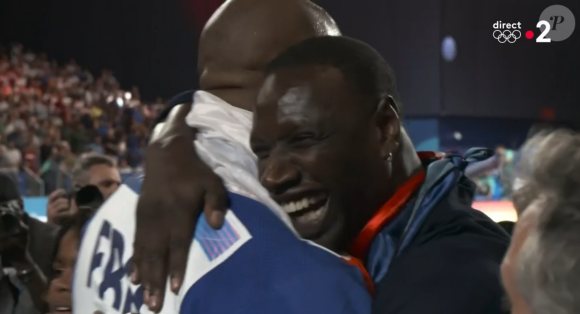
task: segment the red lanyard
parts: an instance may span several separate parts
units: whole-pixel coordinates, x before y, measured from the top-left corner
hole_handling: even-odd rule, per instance
[[[343,258],[347,263],[357,267],[360,271],[363,277],[365,284],[366,285],[369,292],[373,297],[374,295],[374,291],[375,293],[373,281],[363,264],[360,260],[354,257],[343,257]]]
[[[388,224],[402,210],[413,194],[423,182],[425,177],[425,171],[423,171],[414,176],[401,187],[375,214],[365,226],[351,244],[349,252],[355,257],[361,260],[365,259],[370,245],[375,237],[377,236],[387,223]]]

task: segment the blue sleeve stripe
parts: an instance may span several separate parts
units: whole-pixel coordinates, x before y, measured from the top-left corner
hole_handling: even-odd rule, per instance
[[[193,97],[195,93],[195,90],[190,90],[181,93],[175,96],[169,100],[165,108],[154,120],[151,131],[153,130],[157,124],[163,121],[168,117],[171,110],[174,107],[180,104],[186,103],[190,103],[193,101]]]
[[[238,241],[241,238],[226,219],[223,226],[220,230],[215,230],[209,226],[204,215],[198,221],[195,238],[199,242],[207,257],[211,261],[217,258]]]

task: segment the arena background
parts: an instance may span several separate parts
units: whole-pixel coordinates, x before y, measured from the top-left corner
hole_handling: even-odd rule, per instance
[[[492,0],[479,2],[455,0],[386,0],[319,0],[320,4],[333,15],[346,35],[361,39],[376,47],[392,65],[397,75],[409,132],[419,149],[462,150],[471,146],[493,147],[500,144],[516,147],[522,143],[531,125],[541,120],[577,128],[580,120],[580,2],[576,0],[561,0],[556,4],[564,5],[576,14],[576,32],[564,42],[542,44],[523,38],[512,44],[499,44],[492,36],[494,21],[521,22],[524,29],[540,33],[535,26],[542,11],[555,2],[543,0]],[[180,91],[197,87],[196,59],[197,39],[202,26],[221,1],[207,0],[111,0],[89,1],[61,0],[0,0],[0,42],[8,43],[16,41],[35,51],[41,51],[63,62],[72,58],[97,73],[102,69],[112,69],[125,89],[137,84],[144,99],[167,98]],[[457,45],[455,60],[448,62],[442,58],[442,39],[451,35]],[[491,211],[510,207],[509,202],[495,203]],[[33,200],[29,208],[41,209],[43,205]]]

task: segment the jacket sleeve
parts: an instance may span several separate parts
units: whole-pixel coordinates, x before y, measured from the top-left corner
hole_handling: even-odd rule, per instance
[[[388,273],[376,287],[376,293],[372,314],[508,314],[509,310],[505,303],[505,296],[500,279],[500,259],[484,247],[477,247],[485,244],[466,236],[451,236],[432,241],[422,246],[414,248],[398,258],[392,265]]]
[[[8,273],[0,266],[0,314],[41,314],[35,307],[31,297],[27,290],[23,288],[24,284],[13,274]]]
[[[170,100],[169,100],[165,109],[156,117],[152,126],[152,131],[158,123],[165,121],[172,109],[176,106],[180,104],[191,102],[193,101],[193,97],[196,90],[190,90],[181,93],[175,96]]]
[[[28,221],[29,233],[29,252],[31,256],[40,269],[47,278],[52,278],[52,259],[55,253],[56,243],[59,226],[43,222],[32,217],[29,217]]]

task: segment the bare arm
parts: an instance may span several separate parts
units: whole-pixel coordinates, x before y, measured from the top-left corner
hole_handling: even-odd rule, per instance
[[[196,137],[196,131],[187,125],[186,118],[192,108],[193,92],[190,91],[184,101],[173,103],[171,113],[165,112],[162,120],[156,125],[145,155],[145,175],[137,208],[132,277],[133,282],[143,284],[146,303],[151,310],[158,312],[162,309],[167,276],[171,278],[171,290],[176,293],[180,289],[184,274],[191,241],[199,218],[204,211],[209,224],[215,228],[221,227],[228,205],[227,194],[221,180],[198,156],[193,143]]]

